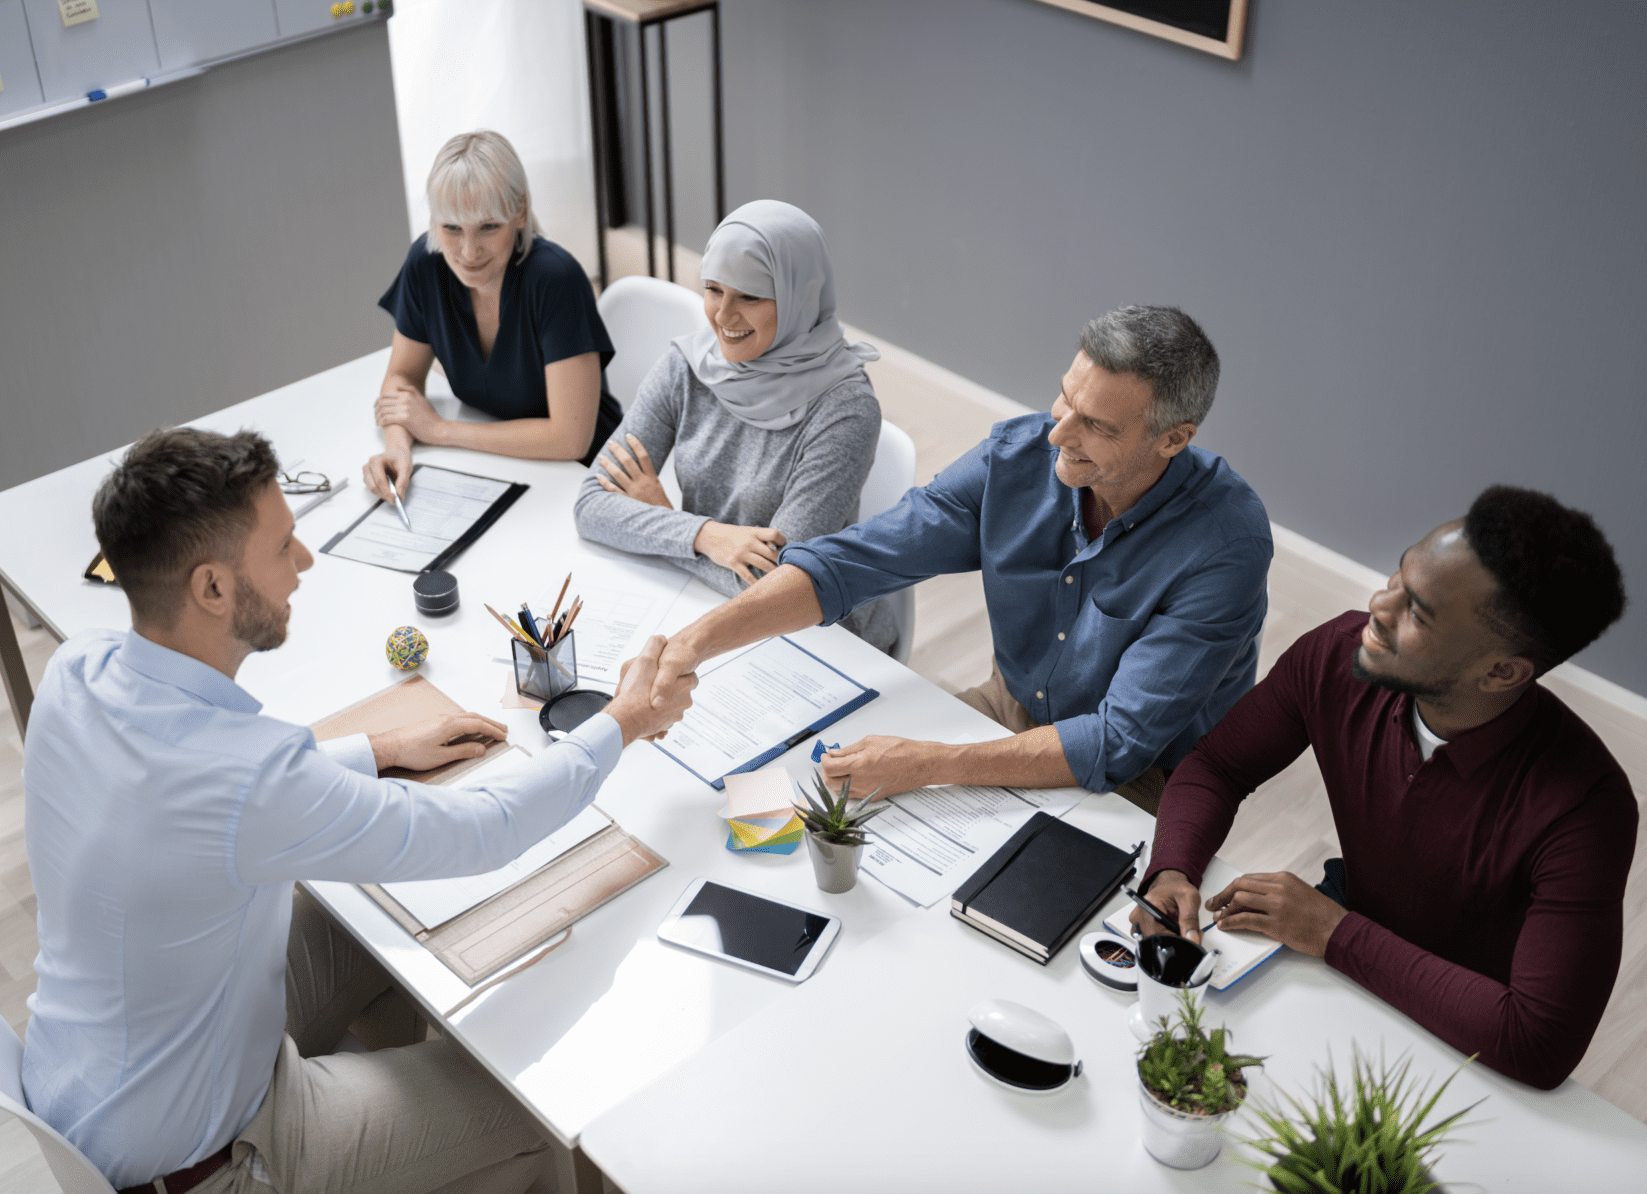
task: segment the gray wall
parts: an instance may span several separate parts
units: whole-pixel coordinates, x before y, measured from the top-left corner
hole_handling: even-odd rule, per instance
[[[1594,513],[1612,538],[1637,598],[1626,618],[1577,662],[1637,692],[1647,693],[1647,543],[1639,524],[1646,492],[1641,351],[1647,315],[1647,6],[1637,3],[1254,0],[1244,61],[1232,63],[1028,0],[724,0],[730,203],[768,196],[801,204],[823,224],[833,246],[844,318],[1012,397],[1046,409],[1085,317],[1126,302],[1178,303],[1203,323],[1224,357],[1224,384],[1202,438],[1253,483],[1277,522],[1378,569],[1494,480],[1537,486]]]
[[[0,489],[124,444],[153,427],[182,422],[344,362],[389,343],[391,324],[374,305],[405,254],[407,222],[387,39],[380,23],[234,62],[201,76],[0,133],[0,208],[5,230],[0,272]]]

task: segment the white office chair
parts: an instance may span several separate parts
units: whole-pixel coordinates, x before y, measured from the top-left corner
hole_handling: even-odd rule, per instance
[[[650,277],[630,276],[616,280],[602,292],[596,307],[611,337],[616,354],[605,372],[609,391],[625,408],[632,402],[642,381],[667,351],[673,339],[707,325],[701,295],[674,283]]]
[[[73,1145],[24,1105],[21,1078],[23,1044],[6,1021],[0,1020],[0,1111],[16,1116],[37,1141],[47,1164],[64,1194],[115,1194],[114,1189],[95,1166]]]
[[[895,505],[915,482],[916,468],[916,450],[911,437],[900,428],[883,419],[875,459],[861,492],[858,518],[861,522]],[[907,664],[913,648],[915,609],[913,588],[906,588],[884,599],[891,608],[898,635],[891,654],[901,663]]]

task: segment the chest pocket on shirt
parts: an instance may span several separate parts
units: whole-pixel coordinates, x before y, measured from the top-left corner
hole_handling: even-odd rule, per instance
[[[1100,669],[1105,673],[1100,682],[1107,684],[1122,653],[1142,635],[1149,619],[1115,617],[1105,613],[1093,598],[1085,604],[1071,644],[1058,644],[1062,646],[1073,646],[1073,652],[1065,654],[1063,666],[1081,668],[1097,682],[1097,677],[1089,669]]]

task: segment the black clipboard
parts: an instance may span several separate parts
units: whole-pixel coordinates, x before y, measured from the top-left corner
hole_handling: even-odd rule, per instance
[[[427,563],[416,569],[389,569],[406,572],[427,572],[446,568],[485,533],[530,488],[526,483],[509,482],[508,486],[459,538],[453,541]],[[346,528],[331,537],[320,549],[323,554],[328,554],[360,525],[386,503],[380,498]],[[502,479],[467,473],[460,470],[442,468],[443,471],[487,481],[501,482]],[[412,470],[412,477],[425,466],[417,463]],[[371,566],[390,567],[380,563]]]

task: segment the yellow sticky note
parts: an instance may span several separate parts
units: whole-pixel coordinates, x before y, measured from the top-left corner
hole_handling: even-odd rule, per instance
[[[98,19],[99,15],[97,0],[56,0],[62,22],[65,28]]]

